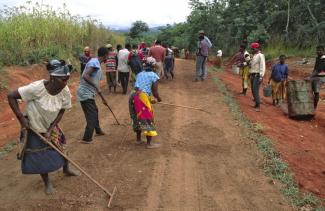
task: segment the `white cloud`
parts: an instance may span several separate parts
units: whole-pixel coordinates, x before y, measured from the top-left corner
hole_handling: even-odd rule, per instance
[[[177,23],[185,21],[190,12],[188,0],[116,0],[92,0],[88,1],[74,0],[40,0],[37,2],[42,2],[45,4],[49,4],[55,8],[60,7],[65,3],[69,11],[73,14],[78,14],[82,16],[86,16],[89,15],[99,20],[106,25],[111,26],[130,26],[133,21],[141,20],[149,24],[149,26],[154,26]],[[27,0],[1,0],[2,5],[14,6],[24,4]]]

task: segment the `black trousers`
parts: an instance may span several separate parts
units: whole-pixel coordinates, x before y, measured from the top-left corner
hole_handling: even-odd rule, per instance
[[[129,72],[119,72],[119,77],[123,91],[123,94],[126,94],[127,92],[128,85],[129,81]]]
[[[80,102],[86,119],[87,124],[86,124],[83,140],[87,141],[91,141],[92,140],[94,129],[96,132],[97,133],[101,133],[102,131],[99,124],[98,113],[98,109],[94,99],[87,99],[89,100],[82,101]]]

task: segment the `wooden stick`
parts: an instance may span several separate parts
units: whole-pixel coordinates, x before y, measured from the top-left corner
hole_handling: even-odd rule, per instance
[[[98,182],[93,178],[84,170],[76,163],[72,160],[65,154],[61,151],[52,143],[45,138],[40,134],[34,130],[30,128],[30,130],[34,132],[34,133],[40,137],[40,139],[51,147],[67,160],[79,170],[94,183],[99,187],[107,194],[110,196],[108,204],[108,208],[110,206],[112,199],[117,190],[116,185],[114,188],[112,193],[110,192],[105,188]]]
[[[105,107],[109,107],[108,108],[111,112],[116,121],[118,125],[121,125],[117,119],[114,113],[108,104],[104,106],[107,106]]]
[[[204,112],[209,113],[211,112],[206,111],[201,108],[199,108],[188,106],[174,104],[161,102],[158,102],[158,104],[166,105],[171,106],[185,108],[189,109],[198,110]]]

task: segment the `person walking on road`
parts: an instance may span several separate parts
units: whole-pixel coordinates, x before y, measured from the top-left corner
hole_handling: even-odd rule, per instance
[[[111,44],[107,44],[106,46],[108,49],[108,54],[106,62],[105,60],[106,72],[106,76],[107,84],[109,88],[109,92],[111,92],[111,88],[113,87],[114,88],[114,92],[116,92],[117,80],[117,54],[114,52]]]
[[[98,50],[98,58],[93,58],[87,63],[78,88],[77,93],[77,99],[80,103],[86,119],[86,125],[84,134],[82,140],[83,143],[92,143],[93,139],[93,133],[95,129],[96,135],[105,135],[100,126],[99,122],[98,113],[98,109],[95,100],[97,93],[101,98],[104,105],[107,105],[107,102],[104,97],[100,89],[100,80],[102,80],[102,75],[101,68],[100,64],[107,60],[108,50],[106,47],[100,47]]]
[[[166,53],[164,63],[164,72],[166,79],[168,79],[170,75],[173,80],[174,78],[174,74],[173,69],[174,71],[174,66],[175,62],[174,53],[172,49],[171,50],[167,44],[166,46]]]
[[[208,55],[209,48],[213,47],[212,46],[212,44],[208,38],[207,36],[206,38],[204,31],[202,30],[200,31],[199,32],[199,40],[198,42],[196,56],[197,54],[196,61],[196,77],[194,81],[196,82],[200,80],[205,80],[207,76],[207,70],[206,63]]]
[[[152,70],[156,64],[156,60],[152,57],[148,57],[146,60],[145,69],[136,76],[135,91],[130,95],[129,102],[129,106],[130,116],[132,120],[133,129],[137,136],[136,141],[138,144],[142,144],[141,137],[142,131],[146,137],[147,141],[147,148],[156,148],[160,146],[159,144],[155,144],[151,142],[153,137],[158,135],[155,128],[154,123],[154,116],[152,103],[156,103],[152,98],[152,96],[156,98],[158,102],[162,102],[158,92],[158,86],[159,76]]]
[[[261,53],[259,43],[251,43],[251,48],[253,56],[251,62],[251,67],[249,73],[250,71],[251,87],[253,96],[255,104],[254,107],[256,112],[260,112],[260,99],[259,92],[260,84],[262,83],[265,72],[265,58],[264,54]]]
[[[121,49],[118,54],[118,66],[117,68],[119,76],[119,79],[121,83],[122,89],[123,90],[122,93],[126,95],[127,93],[128,86],[130,74],[130,69],[128,63],[128,58],[130,53],[131,47],[131,45],[127,43],[126,45],[125,43],[125,48]]]
[[[10,107],[19,120],[21,127],[21,139],[23,148],[18,157],[21,159],[21,169],[23,174],[40,174],[45,186],[45,194],[53,194],[55,190],[49,178],[49,173],[63,167],[63,173],[68,176],[78,176],[80,173],[69,168],[69,164],[67,160],[47,144],[42,141],[41,137],[37,135],[34,131],[40,134],[50,142],[57,146],[61,150],[63,150],[63,145],[67,143],[64,135],[58,124],[61,120],[66,110],[71,108],[71,94],[67,85],[70,75],[70,67],[62,60],[52,60],[46,65],[50,75],[50,80],[40,80],[21,87],[16,90],[12,91],[8,94],[8,99]],[[18,98],[26,102],[24,113],[19,109]]]
[[[153,57],[156,61],[156,72],[159,76],[161,78],[165,77],[164,76],[164,72],[163,63],[165,59],[165,48],[161,46],[161,42],[160,40],[156,40],[154,46],[150,48],[149,53],[149,57]]]
[[[318,46],[317,45],[316,50],[317,55],[315,64],[314,69],[312,73],[310,79],[311,79],[313,94],[314,92],[314,108],[316,109],[320,98],[320,94],[319,94],[321,86],[321,85],[325,83],[325,57],[324,46]]]
[[[275,64],[272,68],[272,72],[270,77],[268,83],[272,85],[272,95],[273,105],[275,106],[279,105],[279,101],[282,100],[283,100],[283,94],[282,90],[285,89],[285,84],[288,78],[288,65],[286,64],[285,63],[286,56],[285,55],[281,55],[279,58],[279,63]]]

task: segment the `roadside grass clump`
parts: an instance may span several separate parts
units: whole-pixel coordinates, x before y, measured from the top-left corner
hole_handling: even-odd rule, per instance
[[[67,60],[78,59],[79,54],[81,54],[84,46],[89,46],[94,50],[101,46],[111,43],[113,45],[124,42],[124,38],[112,32],[99,21],[88,16],[84,17],[77,15],[72,15],[67,8],[65,4],[60,8],[52,8],[51,6],[36,2],[29,1],[23,6],[19,6],[9,7],[4,5],[0,12],[0,64],[7,65],[27,65],[41,62],[45,59],[58,58]]]
[[[296,183],[295,183],[293,174],[290,170],[288,164],[281,159],[281,155],[277,152],[273,146],[273,140],[266,136],[261,133],[263,130],[263,126],[259,123],[254,123],[249,120],[241,111],[240,106],[236,101],[228,90],[224,83],[216,76],[213,79],[217,86],[219,91],[223,94],[225,103],[229,106],[229,110],[230,110],[235,120],[238,120],[243,127],[247,129],[245,131],[247,138],[251,139],[257,144],[257,148],[261,151],[264,156],[264,162],[263,167],[265,174],[275,180],[279,181],[282,185],[281,190],[287,200],[289,200],[292,205],[303,210],[311,210],[320,211],[325,209],[322,205],[324,201],[311,193],[304,193],[300,191]]]
[[[9,143],[0,148],[0,159],[6,156],[9,152],[13,151],[16,147],[17,143],[16,141],[13,141]]]

